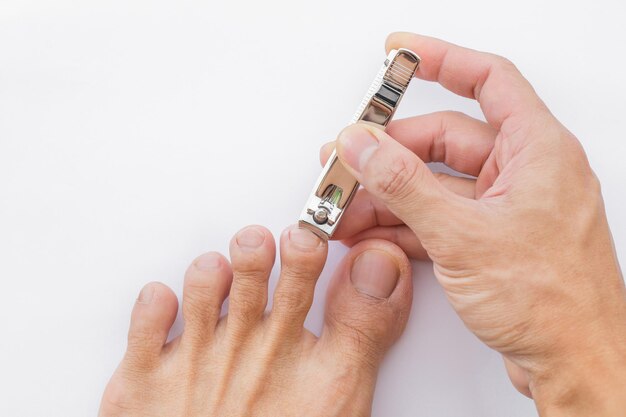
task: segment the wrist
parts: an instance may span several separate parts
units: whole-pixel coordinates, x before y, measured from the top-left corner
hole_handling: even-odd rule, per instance
[[[549,367],[531,374],[530,388],[540,416],[545,417],[559,417],[592,416],[596,417],[621,416],[626,408],[626,343],[612,344],[595,341],[602,345],[592,350],[584,348],[584,354],[565,354]]]

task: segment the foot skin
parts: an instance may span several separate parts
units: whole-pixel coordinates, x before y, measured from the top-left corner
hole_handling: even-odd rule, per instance
[[[315,284],[326,260],[327,245],[308,231],[292,227],[281,235],[281,274],[273,299],[273,308],[266,312],[268,278],[275,259],[275,242],[269,231],[259,226],[251,226],[242,230],[232,239],[230,247],[231,263],[219,253],[207,253],[196,259],[186,272],[182,308],[185,326],[181,336],[168,343],[166,339],[177,313],[178,301],[173,291],[161,283],[150,283],[143,288],[132,311],[127,353],[106,388],[99,413],[101,417],[134,416],[188,417],[193,416],[369,416],[377,371],[383,355],[399,336],[406,325],[412,298],[410,263],[398,246],[379,240],[364,241],[353,247],[335,272],[328,293],[324,328],[319,339],[302,326],[312,302]],[[220,318],[221,305],[230,296],[228,316]]]

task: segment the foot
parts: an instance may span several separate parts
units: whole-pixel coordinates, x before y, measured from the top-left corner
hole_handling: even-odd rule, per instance
[[[309,231],[292,227],[281,235],[281,272],[271,311],[266,312],[268,278],[275,259],[275,242],[270,232],[260,226],[250,226],[240,231],[231,241],[230,250],[231,263],[219,253],[208,253],[197,258],[189,268],[185,277],[182,311],[185,323],[182,335],[167,344],[166,340],[177,313],[178,303],[173,291],[161,283],[150,283],[143,288],[132,311],[127,353],[106,388],[99,413],[100,417],[141,416],[188,417],[193,416],[369,416],[377,371],[383,355],[399,336],[406,324],[412,297],[410,265],[405,255],[396,245],[380,240],[365,241],[353,247],[336,270],[328,292],[324,328],[319,338],[303,328],[303,324],[313,299],[315,284],[326,260],[327,245]],[[228,295],[229,299],[228,315],[220,319],[221,306]]]

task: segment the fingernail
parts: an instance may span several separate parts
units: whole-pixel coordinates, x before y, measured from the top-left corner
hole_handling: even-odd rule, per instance
[[[137,302],[141,304],[150,304],[153,298],[154,293],[154,289],[151,285],[147,285],[141,290],[137,299]]]
[[[351,280],[355,288],[360,292],[373,297],[380,298],[388,298],[392,293],[396,286],[400,272],[398,267],[392,257],[381,251],[371,250],[363,253],[357,257],[351,271]]]
[[[209,271],[214,270],[220,267],[221,263],[221,257],[219,254],[211,252],[212,253],[206,253],[197,258],[194,262],[195,267],[199,270],[204,271]]]
[[[323,147],[320,148],[320,152],[322,155],[331,153],[335,146],[336,141],[331,141],[333,142],[328,142],[321,146]]]
[[[352,169],[358,172],[362,172],[368,161],[378,147],[379,143],[376,137],[365,127],[357,125],[353,125],[344,129],[339,136],[337,150],[338,154],[342,161],[349,165]]]
[[[243,248],[254,249],[259,247],[263,243],[265,239],[265,235],[261,231],[254,227],[247,227],[241,231],[237,234],[236,241],[239,246]]]
[[[321,239],[309,230],[303,229],[296,226],[288,230],[288,234],[289,240],[296,246],[302,249],[312,249],[318,247],[321,243]]]
[[[326,161],[331,154],[336,145],[336,141],[332,141],[325,144],[320,148],[320,161],[325,165]]]

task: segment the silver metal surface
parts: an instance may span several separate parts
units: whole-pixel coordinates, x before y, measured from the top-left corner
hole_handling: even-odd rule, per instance
[[[337,228],[344,213],[358,188],[359,184],[340,162],[335,152],[333,152],[320,175],[308,200],[299,218],[300,227],[308,228],[322,238],[329,239]],[[384,130],[391,119],[419,64],[420,58],[414,53],[406,49],[399,49],[390,51],[383,65],[367,92],[350,123],[366,122]]]

